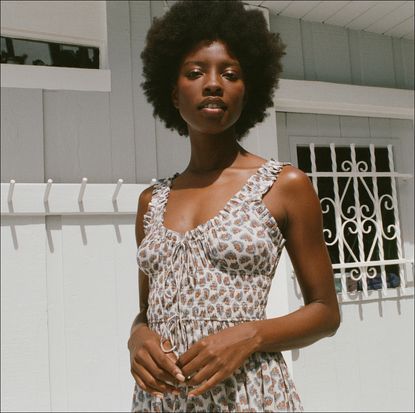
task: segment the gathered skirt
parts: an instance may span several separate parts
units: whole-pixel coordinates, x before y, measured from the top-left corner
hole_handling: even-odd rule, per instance
[[[143,390],[135,385],[132,404],[132,412],[283,412],[296,412],[303,411],[301,403],[294,384],[291,378],[282,354],[278,352],[255,352],[229,377],[199,396],[188,399],[187,394],[193,387],[180,384],[181,393],[177,396],[166,392],[163,399],[158,398]],[[193,343],[215,331],[235,325],[237,323],[222,321],[193,320],[185,324],[185,336],[189,340],[185,347],[190,347]],[[162,333],[159,323],[149,323],[150,327],[160,334]]]

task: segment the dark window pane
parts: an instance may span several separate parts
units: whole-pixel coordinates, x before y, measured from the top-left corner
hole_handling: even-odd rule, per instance
[[[38,42],[33,42],[25,40],[13,39],[14,50],[16,58],[26,56],[25,60],[22,64],[37,65],[46,65],[50,66],[52,63],[48,43]]]
[[[336,145],[335,149],[336,155],[337,171],[340,172],[344,172],[347,167],[347,163],[351,161],[351,158],[350,147],[337,147]]]
[[[2,52],[7,52],[7,47],[6,38],[2,37],[1,37],[1,52],[4,53]]]
[[[2,57],[1,63],[25,64],[30,65],[41,65],[67,67],[88,68],[99,68],[99,48],[80,45],[74,45],[40,41],[27,39],[20,39],[1,37]]]
[[[376,168],[377,172],[389,172],[390,170],[389,166],[388,149],[385,147],[375,147]]]
[[[2,37],[1,38],[1,63],[7,63],[7,55],[8,57],[7,45],[6,38]]]
[[[310,173],[311,171],[310,150],[308,146],[297,146],[297,148],[298,168],[302,170],[302,171],[306,173]]]
[[[316,164],[316,168],[318,172],[327,172],[332,171],[332,167],[331,154],[330,148],[326,146],[322,147],[316,146],[315,148]]]
[[[371,170],[371,165],[370,152],[369,147],[356,147],[355,149],[357,168],[359,172],[366,172],[366,171],[370,172]]]

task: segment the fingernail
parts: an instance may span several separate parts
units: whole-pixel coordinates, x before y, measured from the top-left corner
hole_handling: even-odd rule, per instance
[[[162,399],[164,398],[164,395],[161,393],[156,393],[158,392],[154,393],[155,397]]]
[[[188,398],[192,398],[196,396],[193,394],[188,394]]]
[[[175,376],[179,381],[184,382],[185,380],[184,374],[183,376],[181,373],[179,373]]]
[[[177,390],[173,390],[172,393],[176,395],[180,395],[180,391]]]

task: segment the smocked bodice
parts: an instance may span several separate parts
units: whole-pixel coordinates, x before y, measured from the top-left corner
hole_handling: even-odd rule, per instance
[[[186,351],[189,340],[185,333],[184,323],[191,320],[238,322],[265,318],[265,308],[267,304],[268,294],[284,243],[284,239],[277,223],[264,204],[262,198],[274,181],[284,165],[272,159],[263,165],[227,203],[217,215],[206,222],[182,234],[164,227],[164,215],[173,177],[161,180],[154,186],[153,195],[144,218],[144,226],[145,236],[141,243],[137,252],[138,266],[149,276],[149,290],[147,318],[150,325],[158,325],[163,336],[170,339],[178,354]]]

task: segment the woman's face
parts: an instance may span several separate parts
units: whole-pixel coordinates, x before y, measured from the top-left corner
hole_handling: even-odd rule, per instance
[[[229,51],[225,44],[219,40],[209,43],[203,43],[192,50],[189,54],[185,56],[179,68],[178,78],[172,94],[173,104],[179,111],[182,117],[188,125],[189,133],[196,132],[208,134],[218,134],[232,127],[240,117],[245,101],[245,85],[242,70],[238,61]]]

